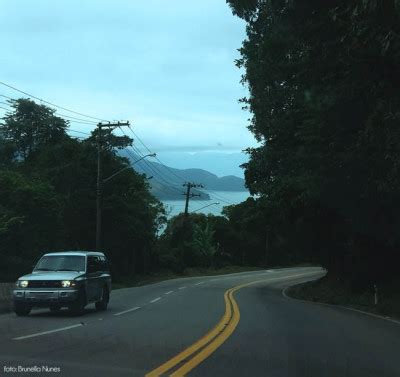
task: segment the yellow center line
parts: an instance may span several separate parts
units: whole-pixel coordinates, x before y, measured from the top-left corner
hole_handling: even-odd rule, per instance
[[[229,289],[224,293],[225,309],[224,315],[215,327],[203,337],[183,351],[154,370],[146,374],[146,377],[158,377],[170,370],[183,361],[187,359],[194,354],[196,354],[169,376],[174,377],[180,377],[184,376],[206,359],[214,352],[227,340],[237,327],[240,319],[240,313],[238,305],[232,294],[245,287],[261,282],[283,280],[314,275],[319,272],[311,272],[282,277],[262,279],[239,285]]]
[[[237,304],[233,297],[233,293],[239,288],[235,288],[229,292],[229,298],[232,304],[233,310],[233,315],[230,322],[226,327],[224,331],[212,341],[204,348],[192,358],[176,371],[169,376],[173,377],[179,377],[184,376],[207,358],[221,346],[230,336],[234,331],[239,322],[240,318],[240,312]]]
[[[231,306],[228,297],[230,290],[227,290],[224,295],[225,307],[226,307],[224,315],[215,327],[200,339],[189,347],[180,353],[157,368],[150,372],[146,374],[146,377],[155,377],[160,376],[190,356],[194,353],[199,349],[208,343],[220,333],[224,328],[230,320],[232,313]]]

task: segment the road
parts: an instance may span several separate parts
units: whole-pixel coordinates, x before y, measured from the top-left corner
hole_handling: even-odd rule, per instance
[[[72,317],[63,311],[54,315],[45,310],[34,310],[29,317],[17,317],[12,313],[0,315],[0,347],[1,375],[20,375],[12,372],[13,368],[34,368],[42,372],[22,373],[22,375],[93,376],[148,376],[169,375],[212,376],[321,377],[325,376],[340,377],[356,376],[371,377],[400,376],[400,325],[395,323],[350,310],[289,299],[281,294],[285,287],[322,276],[323,272],[317,268],[293,268],[292,269],[266,270],[219,276],[175,279],[151,285],[113,291],[108,312],[97,312],[89,305],[83,317]],[[59,368],[59,372],[43,372],[42,367]]]

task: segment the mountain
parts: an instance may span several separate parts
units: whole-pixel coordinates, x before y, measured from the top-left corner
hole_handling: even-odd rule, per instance
[[[132,166],[136,171],[152,178],[150,182],[153,194],[161,200],[184,200],[184,187],[181,186],[186,182],[192,182],[204,185],[204,190],[198,189],[192,189],[192,194],[200,194],[200,197],[195,196],[191,200],[211,200],[206,190],[215,191],[246,191],[245,185],[243,179],[232,175],[221,177],[202,169],[178,169],[166,166],[160,163],[151,161],[148,159],[138,161],[141,157],[136,154],[124,150],[120,152],[121,156],[128,158],[133,163]]]
[[[163,162],[163,165],[172,166],[176,169],[180,169],[197,168],[209,171],[219,177],[232,175],[243,178],[244,176],[244,169],[239,166],[247,162],[249,158],[248,154],[241,152],[232,152],[210,151],[195,151],[195,152],[168,150],[160,148],[160,151],[158,155]]]
[[[214,174],[202,169],[175,169],[169,168],[172,170],[179,176],[183,177],[185,181],[198,182],[202,184],[206,189],[214,191],[245,191],[244,180],[241,178],[232,175],[228,176],[219,177]],[[160,166],[164,165],[159,164]]]

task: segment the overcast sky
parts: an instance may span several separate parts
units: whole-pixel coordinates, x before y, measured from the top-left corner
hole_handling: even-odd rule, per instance
[[[237,100],[247,94],[240,82],[241,73],[233,63],[240,56],[237,50],[245,36],[245,24],[233,15],[224,0],[116,1],[0,0],[0,80],[47,100],[72,109],[106,119],[129,119],[142,140],[173,166],[185,167],[183,161],[189,152],[198,158],[190,162],[220,175],[238,173],[238,152],[256,143],[246,127],[249,114],[243,111]],[[209,159],[217,152],[235,155],[230,166],[224,162],[219,169]],[[0,93],[17,97],[17,93],[0,86]],[[71,128],[89,131],[92,127],[73,124]]]

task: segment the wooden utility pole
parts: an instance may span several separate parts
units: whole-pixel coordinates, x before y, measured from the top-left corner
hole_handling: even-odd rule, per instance
[[[189,181],[182,185],[187,188],[185,194],[182,194],[186,196],[185,209],[185,217],[189,216],[188,215],[189,207],[189,201],[191,197],[196,197],[196,196],[200,197],[202,195],[198,194],[195,194],[191,193],[191,189],[194,188],[203,188],[204,186],[200,184],[190,183]]]
[[[101,235],[102,215],[101,211],[102,187],[102,182],[101,157],[102,143],[103,145],[102,134],[102,128],[115,128],[125,126],[129,126],[129,122],[117,122],[115,123],[98,123],[97,128],[98,128],[97,143],[97,183],[96,206],[96,250],[101,252]]]
[[[269,229],[270,228],[266,227],[265,240],[265,259],[264,264],[266,268],[268,266],[269,258],[268,259],[269,253]]]

